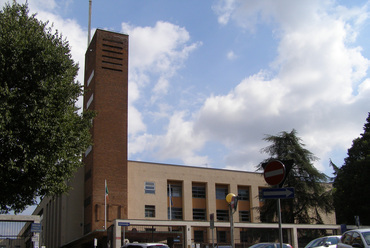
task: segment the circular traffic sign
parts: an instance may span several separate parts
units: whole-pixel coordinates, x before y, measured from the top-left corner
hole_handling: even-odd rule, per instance
[[[280,184],[284,179],[285,175],[285,167],[283,163],[277,160],[275,160],[270,162],[269,162],[264,169],[264,176],[265,180],[268,184],[272,186]]]

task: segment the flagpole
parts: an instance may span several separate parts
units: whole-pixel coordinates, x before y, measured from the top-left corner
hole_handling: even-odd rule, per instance
[[[170,217],[169,215],[169,220],[172,220],[172,198],[171,185],[169,184],[168,188],[169,186],[169,211],[170,209],[169,213]]]
[[[89,0],[89,9],[88,24],[88,40],[87,44],[88,42],[87,46],[89,46],[90,41],[91,37],[91,10],[92,0]]]
[[[104,224],[104,228],[105,230],[107,229],[106,226],[107,210],[107,181],[105,180],[104,196],[106,197],[104,197],[105,201],[105,215],[104,220],[105,220]]]

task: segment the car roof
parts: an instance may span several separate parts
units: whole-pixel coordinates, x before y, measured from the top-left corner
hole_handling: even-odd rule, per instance
[[[370,228],[366,228],[368,229],[356,229],[348,230],[347,232],[351,231],[355,231],[363,233],[361,232],[370,232]]]
[[[166,244],[160,243],[126,243],[125,246],[130,245],[137,245],[148,246],[152,246],[154,245],[159,246],[167,246]]]

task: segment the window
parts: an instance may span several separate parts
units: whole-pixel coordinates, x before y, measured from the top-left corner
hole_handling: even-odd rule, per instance
[[[250,222],[250,211],[239,211],[239,220],[242,222]]]
[[[217,220],[220,221],[229,221],[229,211],[227,210],[216,210]]]
[[[155,217],[155,206],[153,205],[145,205],[145,217]]]
[[[204,232],[201,230],[195,230],[194,233],[194,242],[201,243],[205,242],[204,241]]]
[[[361,237],[361,235],[359,233],[355,232],[354,232],[352,236],[352,238],[351,245],[355,244],[359,244],[361,246],[359,247],[364,247]]]
[[[263,188],[259,188],[259,200],[260,202],[264,202],[265,200],[263,197],[263,193],[262,192]]]
[[[171,196],[174,197],[182,197],[182,189],[181,185],[172,185],[170,184],[168,188],[167,186],[167,196],[170,196],[169,191],[170,188],[171,190]]]
[[[217,231],[217,242],[220,243],[225,243],[227,242],[226,235],[226,231]]]
[[[172,208],[168,208],[168,219],[173,220],[182,220],[182,208],[180,208],[170,207]]]
[[[145,182],[145,194],[155,194],[155,183],[153,182]]]
[[[339,240],[339,238],[337,237],[328,237],[326,241],[326,242],[330,242],[331,244],[332,245],[337,244]]]
[[[341,238],[342,243],[349,245],[350,245],[351,238],[352,232],[348,232],[344,234]]]
[[[193,186],[192,189],[192,197],[195,198],[206,198],[206,195],[205,186]]]
[[[216,199],[220,199],[225,200],[228,193],[228,188],[226,187],[216,187]]]
[[[249,188],[238,188],[238,199],[241,200],[245,201],[249,201]]]
[[[85,157],[89,156],[88,155],[92,150],[92,146],[90,145],[85,152]]]
[[[193,220],[206,220],[206,209],[200,209],[194,208],[193,211]]]
[[[366,231],[368,232],[362,232],[362,235],[364,239],[368,246],[369,244],[370,246],[370,232]]]
[[[248,238],[247,231],[240,231],[240,241],[243,242],[248,242]]]
[[[92,94],[89,99],[86,106],[86,109],[88,109],[92,102],[94,97],[94,95]]]

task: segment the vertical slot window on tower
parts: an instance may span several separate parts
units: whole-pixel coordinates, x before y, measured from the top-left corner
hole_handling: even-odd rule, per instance
[[[87,82],[87,86],[89,86],[94,76],[94,70],[93,70],[89,77],[88,81]]]
[[[86,105],[86,109],[88,109],[90,106],[93,100],[94,96],[93,94],[92,94],[89,99]]]

